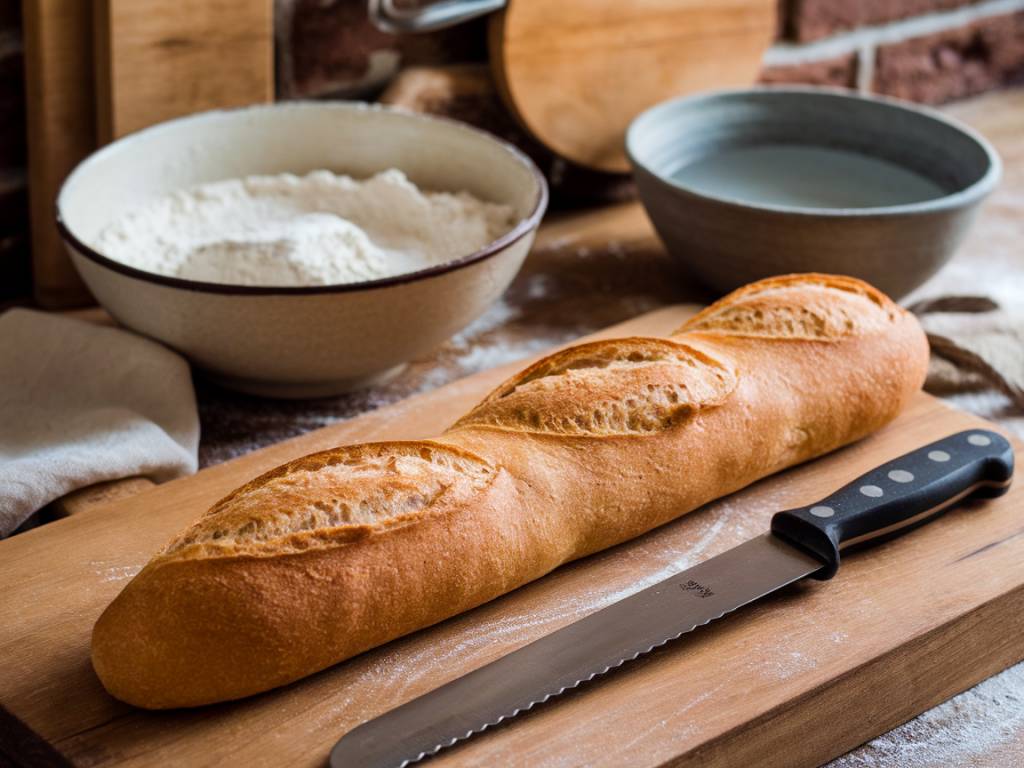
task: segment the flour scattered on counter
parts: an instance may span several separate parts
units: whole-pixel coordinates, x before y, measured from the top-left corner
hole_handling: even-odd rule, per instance
[[[449,344],[460,349],[469,349],[477,339],[495,331],[518,319],[521,314],[520,310],[511,306],[503,299],[499,299],[492,304],[474,321],[451,337]]]
[[[511,306],[503,299],[499,299],[471,324],[453,336],[440,354],[440,364],[424,372],[416,392],[428,391],[479,371],[514,362],[545,351],[553,344],[550,340],[527,334],[514,339],[495,340],[491,338],[495,331],[503,328],[521,318],[521,311]]]
[[[1002,765],[996,754],[997,748],[1016,739],[1024,726],[1024,664],[1018,664],[942,704],[829,764],[827,768],[933,768],[964,765]]]
[[[509,231],[515,222],[511,207],[482,201],[467,193],[423,192],[400,171],[392,169],[361,181],[322,170],[299,176],[283,174],[219,181],[182,190],[116,218],[94,239],[93,247],[110,258],[148,272],[196,280],[237,285],[302,286],[342,284],[382,278],[412,272],[472,254]]]

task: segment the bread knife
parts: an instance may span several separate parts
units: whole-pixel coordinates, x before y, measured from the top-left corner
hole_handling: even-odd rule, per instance
[[[1004,494],[1011,483],[1014,458],[1010,443],[997,432],[971,429],[941,439],[873,469],[819,502],[774,514],[770,531],[615,603],[353,729],[337,742],[330,755],[330,768],[403,768],[597,677],[741,607],[806,577],[827,581],[837,573],[841,554],[850,548],[889,539],[933,519],[966,496],[991,498]]]

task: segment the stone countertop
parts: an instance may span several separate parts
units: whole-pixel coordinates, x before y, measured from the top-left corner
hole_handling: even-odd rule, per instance
[[[502,300],[428,358],[416,362],[387,385],[340,397],[309,401],[272,401],[238,395],[199,380],[197,385],[202,431],[200,462],[206,467],[266,445],[434,388],[477,371],[525,357],[667,303],[710,299],[673,268],[636,203],[604,210],[600,218],[583,211],[550,217],[523,269]],[[946,268],[911,296],[912,300],[950,294],[982,294],[1024,309],[1024,89],[993,94],[945,108],[945,112],[976,127],[993,142],[1004,159],[1005,173],[1001,187],[986,204],[964,247]],[[889,766],[896,768],[937,768],[941,766],[1004,766],[1024,764],[1024,667],[1021,663],[834,761],[830,767]],[[998,422],[1024,439],[1024,413],[1014,410],[1006,398],[993,392],[950,397],[954,404]]]

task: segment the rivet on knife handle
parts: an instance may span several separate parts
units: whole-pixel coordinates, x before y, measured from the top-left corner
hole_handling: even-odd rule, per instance
[[[851,546],[888,539],[932,519],[954,503],[970,495],[989,498],[1001,495],[1008,489],[1013,471],[1013,451],[1007,440],[995,432],[980,429],[960,432],[911,452],[876,468],[824,499],[808,506],[778,513],[772,518],[771,529],[774,534],[808,551],[822,560],[826,567],[813,574],[815,578],[828,579],[835,575],[840,561],[840,552]]]

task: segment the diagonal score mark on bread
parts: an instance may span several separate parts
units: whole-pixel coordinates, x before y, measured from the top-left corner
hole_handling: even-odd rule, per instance
[[[852,335],[882,330],[894,321],[900,309],[878,290],[852,277],[812,274],[802,275],[799,283],[795,284],[792,276],[766,279],[739,289],[711,305],[687,321],[674,335],[698,332],[729,334],[733,336],[834,341]],[[799,287],[801,302],[793,303],[794,290]]]
[[[297,680],[383,643],[480,605],[550,572],[562,564],[626,541],[755,481],[853,442],[889,423],[921,388],[927,365],[927,341],[916,320],[881,293],[853,278],[811,274],[772,278],[738,290],[707,308],[666,338],[627,338],[585,343],[553,354],[506,381],[445,433],[431,440],[344,446],[292,461],[257,478],[223,499],[148,564],[102,614],[93,633],[93,664],[107,690],[124,701],[148,708],[192,706],[246,696]]]
[[[581,344],[551,355],[508,381],[452,427],[488,426],[525,432],[597,437],[613,435],[641,435],[668,428],[697,409],[721,403],[736,386],[736,374],[723,363],[694,348],[678,342],[656,338],[629,338]]]
[[[496,470],[481,458],[461,449],[427,441],[371,443],[337,448],[302,457],[262,475],[218,502],[195,524],[163,551],[166,557],[196,546],[189,554],[234,554],[277,553],[286,548],[294,552],[320,545],[340,544],[365,535],[366,529],[401,524],[426,512],[437,503],[455,504],[467,502],[490,482]]]

